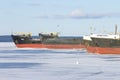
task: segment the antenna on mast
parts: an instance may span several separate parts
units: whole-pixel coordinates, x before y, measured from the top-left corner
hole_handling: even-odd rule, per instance
[[[94,27],[90,26],[90,34],[93,34],[93,28]]]

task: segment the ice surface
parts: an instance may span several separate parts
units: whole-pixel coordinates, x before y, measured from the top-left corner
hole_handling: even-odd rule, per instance
[[[70,50],[59,50],[41,49],[36,49],[24,48],[20,49],[15,47],[14,43],[10,42],[3,42],[1,43],[0,44],[0,80],[119,80],[120,70],[120,55],[108,55],[90,54],[88,53],[84,50],[74,50],[76,49]]]

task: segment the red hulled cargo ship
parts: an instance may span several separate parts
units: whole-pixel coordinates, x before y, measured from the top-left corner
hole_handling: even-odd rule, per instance
[[[105,54],[120,54],[120,34],[117,34],[117,28],[115,28],[115,34],[92,34],[89,36],[83,36],[84,44],[85,44],[85,48],[86,48],[88,52],[92,53]]]
[[[30,35],[32,34],[13,34],[11,35],[13,40],[13,41],[18,48],[41,48],[56,49],[79,49],[84,48],[83,44],[83,40],[82,37],[68,37],[70,36],[64,37],[60,37],[59,38],[58,33],[48,33],[50,34],[39,33],[39,34],[38,38],[35,38]]]

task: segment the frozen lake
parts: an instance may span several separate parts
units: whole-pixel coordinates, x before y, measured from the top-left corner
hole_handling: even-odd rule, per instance
[[[84,50],[74,50],[76,49],[70,50],[62,50],[38,49],[22,48],[20,49],[15,47],[15,45],[11,42],[0,42],[0,80],[119,80],[120,76],[120,55],[108,55],[92,54],[88,53]]]

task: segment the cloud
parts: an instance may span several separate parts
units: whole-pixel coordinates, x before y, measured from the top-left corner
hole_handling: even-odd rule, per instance
[[[69,16],[73,18],[85,17],[86,15],[84,12],[78,9],[77,9],[73,11],[72,11]]]
[[[84,12],[79,9],[75,9],[77,10],[72,11],[69,16],[69,18],[78,19],[90,19],[95,18],[93,19],[98,18],[102,18],[108,15],[100,14],[89,14]]]
[[[54,15],[50,15],[48,16],[49,15],[42,16],[38,16],[34,18],[45,19],[50,19],[48,18],[57,19],[96,19],[107,18],[116,17],[120,17],[120,13],[106,13],[92,14],[86,13],[83,11],[79,9],[77,9],[73,10],[70,14],[66,15],[62,15],[58,14]]]
[[[59,19],[65,19],[69,17],[66,15],[53,15],[52,18]]]
[[[46,16],[42,15],[44,16],[36,16],[32,18],[41,19],[67,19],[67,17],[63,15],[50,15],[52,16],[44,15]]]
[[[84,19],[98,19],[107,17],[107,15],[101,14],[87,14],[84,16],[78,16],[77,17],[75,16],[70,17],[72,16],[69,17],[71,18]]]
[[[73,11],[72,11],[69,16],[69,18],[78,19],[97,19],[109,17],[109,18],[112,17],[120,17],[120,13],[106,13],[92,14],[86,13],[80,10],[81,9],[77,9]]]

